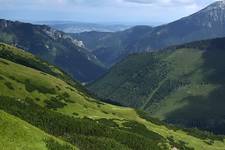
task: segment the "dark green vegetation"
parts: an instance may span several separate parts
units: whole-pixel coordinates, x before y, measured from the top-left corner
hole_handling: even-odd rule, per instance
[[[53,150],[51,149],[58,150],[77,150],[75,147],[70,144],[65,142],[45,133],[39,129],[20,119],[14,116],[8,114],[0,110],[0,121],[1,119],[0,126],[0,146],[2,150],[12,150],[16,149],[21,150],[34,150],[32,149],[39,150]]]
[[[49,150],[75,150],[69,145],[65,145],[67,144],[63,145],[59,144],[59,143],[52,139],[46,139],[45,142],[46,142],[46,146],[48,149]]]
[[[0,20],[0,41],[5,43],[14,45],[32,53],[33,54],[40,57],[45,60],[62,68],[66,72],[70,74],[76,79],[81,81],[86,82],[94,80],[104,73],[105,69],[104,68],[94,55],[93,55],[84,48],[81,43],[67,34],[50,28],[49,26],[34,25],[26,23],[17,22],[13,22],[5,20]]]
[[[171,23],[156,27],[152,28],[151,27],[139,26],[121,32],[111,33],[91,32],[87,32],[79,34],[75,34],[74,37],[78,38],[78,39],[83,41],[88,48],[92,50],[97,57],[108,66],[110,66],[116,63],[129,54],[136,52],[154,51],[160,48],[164,48],[173,45],[181,44],[193,41],[200,40],[215,38],[225,36],[225,32],[224,28],[225,24],[225,6],[223,1],[219,1],[214,3],[202,10],[194,14]]]
[[[109,126],[107,122],[102,121],[98,124],[98,120],[94,120],[86,118],[82,118],[84,119],[70,117],[42,108],[30,100],[23,100],[23,104],[16,99],[7,97],[0,97],[0,109],[1,109],[24,120],[37,127],[38,127],[46,132],[55,136],[60,137],[69,142],[78,146],[81,150],[88,149],[86,150],[95,149],[97,150],[102,149],[137,149],[149,149],[153,150],[166,149],[166,147],[161,147],[156,144],[160,143],[164,143],[164,138],[157,134],[146,129],[146,127],[136,122],[127,122],[123,123],[123,127],[113,126]]]
[[[224,72],[225,64],[225,38],[209,40],[182,45],[183,46],[172,47],[162,51],[153,53],[133,54],[112,68],[109,73],[89,86],[89,89],[97,94],[98,96],[118,102],[124,105],[129,106],[143,110],[147,112],[151,115],[167,122],[180,125],[187,127],[195,127],[219,134],[225,134],[225,122],[224,117],[225,113],[224,109],[225,101],[225,70]]]
[[[204,138],[190,135],[188,131],[175,130],[166,126],[166,125],[154,123],[154,121],[148,121],[139,116],[135,110],[131,109],[112,105],[97,101],[96,99],[87,94],[81,86],[66,83],[62,77],[67,76],[62,72],[61,76],[51,76],[48,68],[45,72],[40,71],[43,68],[34,63],[40,59],[24,59],[28,64],[32,64],[37,67],[21,65],[20,59],[15,60],[10,57],[4,59],[0,56],[0,131],[0,147],[7,150],[15,148],[19,150],[25,149],[50,150],[56,149],[61,150],[71,149],[104,150],[135,150],[140,149],[161,150],[176,148],[188,150],[193,148],[199,150],[203,149],[210,150],[215,147],[219,150],[222,150],[225,144],[222,140],[212,136]],[[19,56],[28,57],[30,54],[15,48],[11,51],[12,47],[5,45],[8,50],[14,54],[15,58],[21,58]],[[23,55],[18,55],[17,51],[23,53]]]
[[[182,129],[184,131],[188,132],[189,135],[205,140],[208,139],[212,139],[216,140],[223,141],[224,137],[224,135],[217,135],[207,131],[203,131],[198,129],[199,128],[185,128],[181,126],[171,125],[173,124],[168,124],[159,120],[160,119],[153,118],[147,113],[143,111],[139,110],[137,110],[137,112],[139,115],[141,117],[149,121],[154,123],[155,124],[163,126],[165,126],[169,129],[176,131]],[[215,141],[211,140],[209,142],[213,143]]]

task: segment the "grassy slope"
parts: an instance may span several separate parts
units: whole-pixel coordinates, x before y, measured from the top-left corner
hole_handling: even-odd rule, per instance
[[[89,89],[97,94],[102,97],[107,98],[117,101],[125,105],[132,106],[138,108],[144,105],[146,99],[150,97],[151,93],[157,88],[159,83],[166,77],[167,72],[165,63],[160,61],[163,56],[151,54],[142,54],[138,55],[132,55],[123,61],[113,67],[109,73],[99,80],[90,85],[89,84]]]
[[[45,72],[54,76],[58,77],[63,80],[70,83],[71,84],[77,84],[77,83],[73,81],[71,77],[69,76],[64,72],[58,68],[42,60],[28,52],[26,52],[23,50],[9,45],[4,43],[0,43],[0,57],[25,66],[29,67],[34,68],[43,72]]]
[[[126,105],[142,109],[154,116],[167,121],[174,123],[182,124],[189,127],[197,127],[218,133],[224,133],[223,123],[224,109],[221,107],[225,105],[224,98],[225,97],[224,90],[224,71],[225,63],[224,59],[225,55],[223,43],[225,39],[217,39],[215,40],[198,42],[189,44],[164,52],[149,54],[144,54],[132,55],[114,67],[112,69],[107,75],[89,86],[90,90],[105,98],[109,98]]]
[[[203,51],[200,51],[196,49],[180,49],[172,54],[166,58],[166,61],[171,63],[171,67],[173,71],[170,72],[169,78],[173,78],[182,77],[185,75],[191,75],[187,78],[191,79],[191,83],[178,88],[175,92],[171,93],[172,94],[167,97],[174,95],[173,100],[169,98],[165,97],[165,101],[161,101],[161,103],[170,103],[164,110],[166,113],[167,109],[171,109],[175,110],[184,106],[187,101],[182,100],[189,95],[200,95],[205,96],[209,93],[216,88],[216,86],[211,84],[205,84],[203,83],[203,79],[204,77],[202,73],[201,66],[203,65],[204,61],[202,57],[203,55]],[[159,112],[157,109],[155,115],[158,114],[158,116],[163,109],[159,109]],[[164,116],[165,115],[161,115],[160,118]],[[159,105],[159,107],[164,107],[160,105]]]
[[[25,66],[30,67],[35,69],[46,73],[59,78],[67,83],[76,87],[81,91],[85,92],[86,91],[85,88],[82,87],[81,84],[74,80],[67,74],[60,69],[44,61],[28,52],[26,52],[22,49],[17,48],[4,43],[0,43],[0,57],[11,61]]]
[[[65,144],[69,144],[67,143],[62,141],[52,136],[45,133],[39,129],[23,121],[18,118],[8,114],[0,110],[0,121],[1,119],[0,126],[0,145],[1,149],[6,150],[13,150],[17,149],[18,150],[22,150],[26,149],[26,150],[30,149],[41,150],[48,150],[45,140],[52,139],[61,145]],[[74,150],[78,149],[73,146],[71,146]]]
[[[222,150],[225,145],[225,141],[217,141],[216,139],[212,145],[206,143],[207,140],[200,139],[189,135],[185,132],[179,130],[175,131],[167,128],[167,127],[154,124],[139,117],[135,110],[128,108],[119,107],[108,104],[100,103],[94,99],[79,91],[65,82],[57,78],[34,69],[17,64],[4,59],[0,59],[0,96],[4,96],[15,97],[19,103],[21,101],[25,98],[28,97],[34,100],[34,102],[38,104],[43,107],[46,106],[45,100],[48,100],[52,97],[66,93],[69,95],[69,101],[60,100],[63,102],[67,104],[67,105],[61,108],[56,109],[56,111],[69,116],[73,116],[79,118],[84,116],[95,119],[99,119],[103,118],[108,119],[112,119],[121,126],[123,122],[127,120],[134,121],[138,122],[146,126],[149,131],[153,131],[164,137],[165,139],[171,136],[177,141],[182,141],[186,142],[188,147],[192,147],[196,149],[203,149],[208,150],[215,149]],[[29,86],[31,83],[35,88],[36,90],[30,91]],[[166,143],[172,146],[167,139],[165,142]],[[3,137],[7,138],[8,134],[4,134]],[[29,84],[27,85],[25,84],[27,80],[29,80]],[[46,89],[43,94],[42,88]],[[52,91],[53,87],[55,89],[53,93]],[[76,115],[74,116],[74,112]]]
[[[38,56],[43,59],[52,64],[54,64],[60,67],[76,79],[82,82],[88,82],[94,80],[100,76],[106,71],[105,69],[98,59],[86,49],[81,47],[77,46],[77,41],[73,39],[67,34],[53,29],[47,26],[43,25],[34,25],[28,23],[16,22],[0,19],[0,42],[6,43],[8,44],[15,45],[25,50],[30,52],[36,56]],[[69,61],[73,59],[75,61]]]

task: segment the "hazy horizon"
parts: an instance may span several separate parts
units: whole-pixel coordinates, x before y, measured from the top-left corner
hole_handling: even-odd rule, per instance
[[[28,1],[24,0],[0,0],[1,4],[0,13],[0,18],[5,19],[23,21],[29,22],[58,21],[69,21],[85,23],[97,23],[114,24],[137,25],[157,25],[167,23],[189,15],[205,7],[216,0],[113,0],[115,1],[107,0],[44,0],[32,0]]]

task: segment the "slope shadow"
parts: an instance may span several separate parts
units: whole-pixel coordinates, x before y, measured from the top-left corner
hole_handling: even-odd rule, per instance
[[[188,102],[188,104],[179,109],[167,114],[165,121],[170,123],[182,125],[186,127],[195,127],[212,132],[218,134],[225,134],[225,47],[224,40],[214,40],[209,43],[208,47],[203,54],[203,58],[204,62],[201,69],[203,70],[204,78],[203,80],[204,84],[210,84],[217,85],[217,88],[210,93],[206,96],[191,96],[185,97],[182,101]]]

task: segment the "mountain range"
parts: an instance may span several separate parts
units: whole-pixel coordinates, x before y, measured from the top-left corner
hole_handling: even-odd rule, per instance
[[[43,25],[35,25],[27,23],[24,23],[16,21],[14,22],[6,20],[0,19],[0,42],[4,42],[21,48],[32,53],[33,54],[40,57],[48,62],[56,65],[72,76],[76,79],[82,82],[87,82],[92,81],[101,76],[101,74],[105,72],[105,68],[97,58],[91,53],[83,47],[83,43],[73,38],[69,35],[51,28],[47,26]]]
[[[201,149],[208,150],[215,149],[222,150],[225,145],[223,136],[217,136],[210,133],[200,131],[196,129],[182,129],[164,124],[147,116],[142,112],[133,109],[113,105],[101,102],[97,99],[86,92],[79,83],[75,82],[56,67],[47,63],[27,52],[21,49],[2,43],[0,43],[0,118],[0,147],[5,150],[17,149],[20,150],[26,149],[45,150],[76,150],[80,149],[85,150],[135,150],[139,149],[152,150],[162,150],[181,149],[190,150],[194,149],[201,150]]]
[[[79,33],[67,33],[58,30],[66,31],[67,25],[63,25],[61,29],[47,26],[0,19],[0,149],[7,150],[80,150],[220,150],[224,150],[225,144],[225,100],[225,25],[225,1],[218,1],[194,14],[171,23],[156,27],[144,26],[138,26],[117,32],[101,32],[95,31]]]
[[[112,33],[90,32],[75,34],[73,36],[82,41],[87,48],[92,50],[95,55],[104,63],[109,67],[124,58],[129,54],[139,52],[143,52],[156,51],[163,48],[173,45],[181,44],[194,41],[214,38],[221,37],[225,36],[225,28],[224,30],[225,22],[225,1],[217,1],[196,13],[178,20],[171,23],[152,28],[144,26],[138,26],[124,31]]]
[[[22,48],[42,58],[50,63],[57,65],[74,78],[82,82],[91,82],[102,76],[107,70],[109,68],[130,54],[140,52],[156,51],[169,46],[185,43],[192,41],[201,40],[225,36],[224,26],[225,24],[225,1],[219,1],[212,4],[200,11],[194,14],[171,23],[156,27],[144,26],[137,26],[124,31],[114,32],[99,32],[95,31],[79,33],[65,33],[44,25],[34,25],[27,23],[7,21],[8,20],[0,20],[0,41]]]
[[[224,116],[225,112],[223,107],[225,104],[225,85],[225,74],[224,70],[225,66],[225,38],[209,40],[196,42],[164,49],[158,52],[135,54],[133,54],[116,65],[103,77],[89,85],[89,89],[100,97],[114,101],[123,105],[143,110],[152,116],[160,119],[166,122],[192,128],[196,127],[205,130],[219,134],[225,134],[225,123]]]

